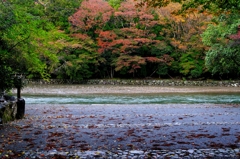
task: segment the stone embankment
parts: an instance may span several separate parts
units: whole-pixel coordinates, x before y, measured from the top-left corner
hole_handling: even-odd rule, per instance
[[[26,79],[25,82],[27,84],[79,84],[98,85],[134,85],[139,86],[143,85],[150,86],[195,86],[214,87],[218,86],[223,87],[240,87],[240,80],[227,80],[223,81],[205,80],[201,81],[175,80],[168,80],[148,79],[98,79],[84,80],[78,81],[66,79],[51,79],[47,81],[40,79]]]

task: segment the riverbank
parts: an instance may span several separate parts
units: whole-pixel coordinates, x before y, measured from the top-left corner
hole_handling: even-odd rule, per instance
[[[60,79],[49,79],[48,81],[41,79],[26,79],[23,81],[27,84],[41,85],[50,84],[56,84],[54,85],[63,84],[75,84],[96,85],[117,85],[130,86],[128,85],[137,86],[163,86],[167,87],[177,86],[192,87],[190,86],[207,87],[240,87],[240,80],[223,80],[219,81],[215,80],[187,80],[167,79],[96,79],[80,80]]]
[[[204,87],[190,86],[186,87],[178,86],[173,86],[169,87],[163,86],[136,86],[114,85],[45,85],[32,84],[25,86],[21,93],[24,95],[70,95],[91,94],[136,94],[165,93],[240,93],[240,88],[238,87],[222,87],[218,86],[212,87]],[[13,90],[13,93],[16,93],[16,90]]]
[[[26,108],[26,115],[24,119],[11,122],[0,127],[0,158],[44,158],[48,159],[57,158],[87,158],[91,159],[100,158],[150,158],[201,159],[209,158],[210,159],[238,159],[240,155],[239,117],[240,110],[238,105],[206,104],[163,104],[159,105],[153,104],[135,104],[131,105],[127,104],[110,104],[112,105],[98,104],[93,105],[85,104],[78,105],[76,104],[28,104]]]

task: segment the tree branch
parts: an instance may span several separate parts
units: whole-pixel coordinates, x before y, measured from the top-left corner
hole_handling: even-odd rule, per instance
[[[30,33],[27,37],[21,40],[15,44],[10,48],[9,47],[8,52],[12,51],[16,46],[22,42],[23,42],[29,38],[30,37]]]

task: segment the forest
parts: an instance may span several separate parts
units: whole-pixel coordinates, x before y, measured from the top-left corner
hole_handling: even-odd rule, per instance
[[[15,74],[22,74],[28,78],[39,78],[43,79],[58,78],[80,80],[94,78],[159,78],[202,79],[238,79],[240,75],[240,3],[236,0],[227,1],[211,0],[192,0],[186,1],[174,0],[69,0],[0,0],[0,84],[1,89],[13,87]]]

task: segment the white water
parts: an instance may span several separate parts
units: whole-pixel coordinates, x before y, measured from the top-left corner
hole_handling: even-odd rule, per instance
[[[167,94],[163,94],[133,95],[112,95],[108,94],[106,95],[92,95],[70,96],[51,96],[47,95],[37,96],[31,96],[27,95],[23,96],[27,103],[32,104],[167,104],[171,103],[180,104],[185,104],[204,103],[227,104],[240,104],[240,94]]]

